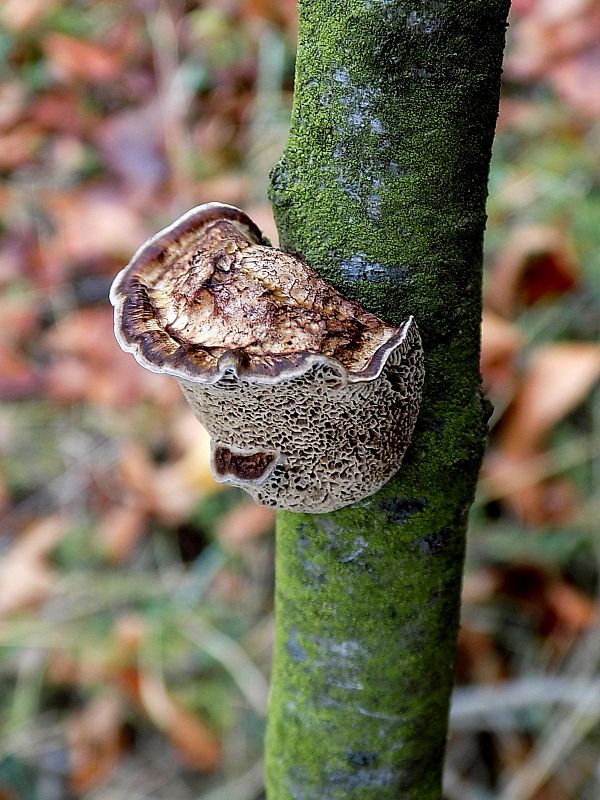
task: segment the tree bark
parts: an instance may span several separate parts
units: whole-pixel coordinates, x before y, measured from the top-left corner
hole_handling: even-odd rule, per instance
[[[482,244],[488,171],[498,100],[508,0],[299,0],[299,38],[292,126],[284,154],[272,173],[271,194],[283,248],[300,255],[337,288],[386,321],[397,325],[414,313],[422,336],[426,362],[426,385],[417,429],[398,475],[380,493],[354,506],[324,516],[279,512],[277,530],[275,657],[267,739],[266,776],[268,800],[439,799],[458,620],[466,522],[486,439],[487,406],[481,397],[479,367]]]

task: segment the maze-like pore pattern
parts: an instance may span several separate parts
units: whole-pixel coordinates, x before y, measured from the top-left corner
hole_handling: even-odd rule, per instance
[[[410,440],[417,415],[424,375],[421,344],[416,325],[412,320],[404,337],[391,353],[377,378],[353,381],[342,367],[328,360],[316,361],[305,372],[279,382],[256,382],[227,373],[213,385],[180,380],[183,391],[198,418],[208,430],[213,440],[213,467],[218,478],[242,487],[259,503],[277,508],[314,513],[329,512],[373,494],[397,471]],[[219,452],[219,462],[223,457],[223,449],[237,456],[228,460],[228,472],[220,472],[214,454]],[[257,478],[256,464],[265,463],[263,474]],[[243,466],[246,453],[249,466]]]

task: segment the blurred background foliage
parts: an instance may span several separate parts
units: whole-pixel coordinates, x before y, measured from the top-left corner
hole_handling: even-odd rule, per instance
[[[261,757],[272,639],[273,515],[212,481],[207,466],[207,440],[170,379],[141,370],[114,343],[107,293],[112,278],[146,237],[192,205],[215,200],[243,206],[276,242],[266,191],[268,173],[285,141],[291,104],[296,21],[294,0],[215,0],[204,2],[141,0],[3,0],[0,10],[0,792],[1,800],[257,800],[262,796]],[[472,516],[446,781],[447,800],[592,800],[600,797],[600,657],[599,588],[600,350],[600,6],[599,0],[514,0],[502,100],[490,182],[482,367],[486,390],[494,405],[490,443]]]

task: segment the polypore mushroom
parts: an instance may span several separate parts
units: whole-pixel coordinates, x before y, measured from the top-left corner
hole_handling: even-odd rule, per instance
[[[143,245],[113,283],[111,291],[117,341],[146,368],[175,376],[195,413],[212,437],[211,468],[217,480],[243,487],[257,502],[274,507],[313,513],[332,511],[373,494],[396,472],[410,440],[418,411],[423,380],[422,349],[416,323],[411,316],[398,328],[386,324],[325,282],[301,259],[271,247],[248,215],[232,206],[212,203],[194,208]]]

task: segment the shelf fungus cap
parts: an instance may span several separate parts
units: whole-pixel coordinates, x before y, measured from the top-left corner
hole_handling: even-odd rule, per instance
[[[329,512],[376,493],[398,469],[412,434],[418,412],[424,375],[421,343],[415,320],[409,316],[399,328],[387,325],[358,304],[340,294],[299,258],[271,247],[248,215],[232,206],[212,203],[194,208],[143,245],[113,283],[110,297],[115,309],[115,330],[118,343],[146,368],[175,376],[195,413],[212,438],[211,465],[216,480],[243,487],[258,503],[308,513]]]

